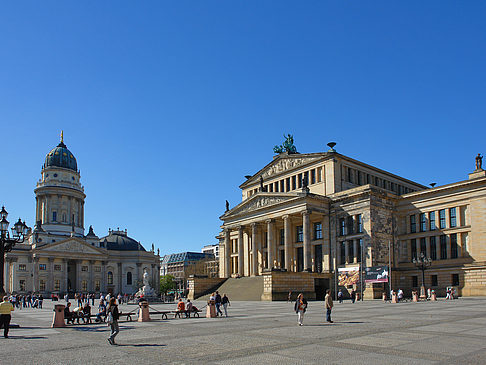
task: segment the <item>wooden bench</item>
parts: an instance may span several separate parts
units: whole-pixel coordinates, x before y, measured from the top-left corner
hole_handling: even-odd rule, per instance
[[[93,323],[106,323],[106,315],[101,315],[101,320],[100,322],[96,322],[96,319],[94,322],[90,321],[88,321],[88,317],[91,321],[91,318],[97,318],[99,314],[92,314],[88,316],[83,314],[75,313],[74,311],[74,315],[69,319],[66,319],[66,324],[68,324],[71,322],[74,326],[74,321],[76,321],[78,325],[79,323],[80,325],[79,320],[83,320],[83,324]],[[119,315],[120,318],[124,316],[126,316],[126,320],[127,322],[131,322],[133,320],[131,316],[136,314],[134,313],[126,313],[120,312]]]
[[[199,319],[199,313],[200,313],[203,311],[199,309],[196,310],[192,309],[193,310],[175,311],[171,312],[174,313],[174,318],[181,318],[181,314],[185,314],[185,318],[190,318],[191,313],[195,314],[194,315],[194,317],[198,317]]]

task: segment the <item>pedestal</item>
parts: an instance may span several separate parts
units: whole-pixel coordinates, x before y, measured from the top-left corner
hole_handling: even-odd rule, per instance
[[[385,302],[387,300],[387,296],[386,293],[383,293],[382,296],[382,300]]]
[[[145,302],[140,302],[140,309],[139,313],[138,322],[146,322],[151,320],[150,318],[149,307],[148,302],[144,301]]]
[[[64,313],[65,305],[61,304],[56,304],[54,310],[53,321],[51,327],[53,328],[62,327],[66,327],[65,322]]]
[[[214,302],[212,303],[208,303],[207,308],[206,314],[206,318],[215,318],[216,316],[216,311],[215,304]]]
[[[427,299],[425,286],[421,286],[420,289],[420,299],[425,300]]]
[[[436,293],[432,293],[431,296],[431,301],[437,301],[437,298]]]
[[[396,303],[398,302],[397,299],[397,294],[395,293],[393,293],[392,298],[392,303]]]
[[[418,293],[415,291],[413,291],[412,294],[412,298],[413,302],[418,302]]]

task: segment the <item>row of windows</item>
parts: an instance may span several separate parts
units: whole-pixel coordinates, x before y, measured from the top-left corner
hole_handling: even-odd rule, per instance
[[[459,274],[452,274],[451,276],[451,280],[450,282],[445,284],[446,285],[459,286],[460,284]],[[431,285],[432,287],[436,287],[439,286],[438,277],[438,275],[431,275],[430,277]],[[419,284],[418,283],[418,276],[412,276],[412,287],[416,288]]]
[[[353,216],[349,216],[345,218],[340,218],[339,221],[339,235],[341,236],[350,235],[356,233],[363,233],[363,221],[362,216],[361,214]]]
[[[411,259],[417,258],[422,251],[426,257],[429,257],[433,260],[444,260],[449,258],[452,259],[458,258],[459,250],[457,239],[457,234],[455,233],[449,235],[450,247],[450,257],[448,257],[447,242],[447,237],[449,236],[443,235],[439,236],[438,243],[436,236],[429,237],[429,241],[430,251],[428,251],[427,246],[427,240],[425,237],[418,239],[411,239]],[[439,247],[439,253],[436,251]]]
[[[371,184],[394,192],[399,195],[415,191],[415,190],[409,188],[401,185],[369,174],[364,172],[347,167],[344,168],[347,170],[346,178],[347,182],[357,185],[362,185]]]
[[[436,224],[436,211],[432,211],[427,213],[419,213],[419,228],[420,232],[424,232],[428,230],[433,231],[437,229]],[[449,228],[453,228],[457,226],[457,211],[455,207],[449,209]],[[442,209],[438,211],[439,223],[439,229],[446,229],[446,209]],[[410,233],[417,233],[416,215],[410,215]]]
[[[269,192],[287,192],[298,189],[302,188],[302,180],[305,178],[309,185],[311,185],[322,182],[322,168],[318,167],[305,172],[265,185],[264,186],[264,191]],[[248,196],[252,196],[258,192],[258,187],[249,192]]]
[[[52,214],[52,222],[57,222],[57,211],[53,211]],[[67,223],[67,217],[65,213],[63,213],[62,216],[62,223]],[[73,218],[76,223],[76,217],[73,217]]]
[[[357,240],[350,240],[341,242],[339,247],[339,261],[338,259],[339,264],[343,265],[347,263],[361,262],[363,239],[359,239]],[[348,251],[346,256],[346,247]],[[356,253],[355,250],[355,243],[356,245]]]
[[[26,264],[19,264],[18,266],[18,270],[21,271],[27,271],[27,267]],[[54,264],[54,268],[53,266],[54,271],[62,271],[62,265],[58,264]],[[47,269],[47,264],[39,264],[39,270],[44,271],[48,270]],[[88,271],[88,266],[82,266],[81,269],[81,271],[86,272]],[[97,266],[95,266],[94,269],[95,272],[101,272],[101,267]]]
[[[54,282],[54,288],[53,286],[54,291],[60,291],[61,289],[61,282],[59,279],[55,279]],[[21,279],[20,281],[19,279],[19,287],[20,291],[25,291],[26,289],[26,281],[25,279]],[[40,280],[39,281],[39,290],[41,291],[45,291],[46,289],[46,281],[42,279]],[[88,290],[88,283],[86,280],[82,280],[81,285],[81,290],[85,292]],[[101,287],[101,285],[100,280],[95,280],[94,283],[95,285],[94,290],[96,291],[100,291]]]

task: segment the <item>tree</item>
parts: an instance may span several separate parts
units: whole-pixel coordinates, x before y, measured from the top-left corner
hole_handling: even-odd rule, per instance
[[[166,296],[168,291],[175,289],[176,285],[174,276],[170,275],[160,276],[160,292],[165,294]]]

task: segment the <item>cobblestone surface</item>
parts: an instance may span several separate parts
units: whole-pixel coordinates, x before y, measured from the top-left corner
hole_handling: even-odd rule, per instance
[[[9,339],[0,338],[0,364],[70,364],[103,363],[130,364],[142,363],[203,364],[207,363],[228,364],[352,364],[424,364],[441,363],[486,364],[486,298],[464,298],[453,301],[390,304],[379,301],[336,304],[333,314],[334,324],[327,324],[324,319],[323,302],[310,302],[302,327],[298,326],[292,303],[276,302],[234,302],[230,308],[230,318],[201,318],[161,320],[157,315],[152,322],[123,322],[120,326],[121,331],[117,338],[118,346],[110,346],[107,341],[109,329],[106,325],[79,325],[51,329],[53,303],[46,301],[43,310],[25,309],[14,312],[12,322],[20,324],[21,328],[11,330]],[[151,306],[156,310],[174,310],[176,304],[159,304]],[[136,309],[135,305],[122,305],[120,309],[124,312]],[[196,306],[203,308],[205,303],[196,302]]]

